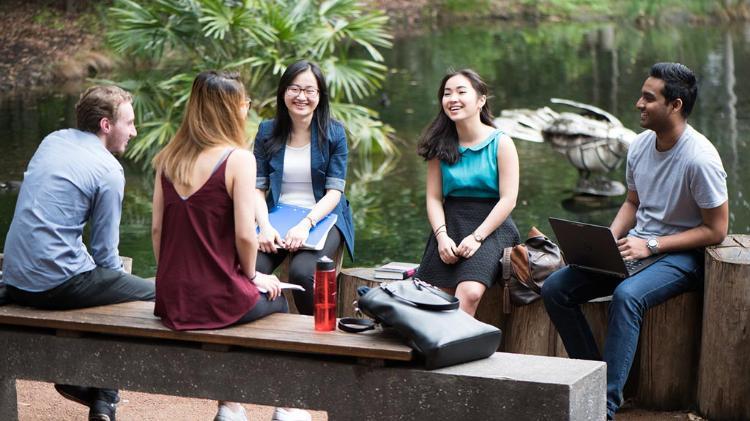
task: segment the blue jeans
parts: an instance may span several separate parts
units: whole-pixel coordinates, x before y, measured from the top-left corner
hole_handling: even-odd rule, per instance
[[[559,270],[548,277],[543,285],[542,294],[545,307],[561,337],[569,356],[576,359],[603,360],[607,365],[607,409],[609,418],[614,418],[614,414],[623,402],[622,392],[637,348],[642,320],[646,310],[682,293],[702,287],[703,275],[703,250],[669,254],[639,273],[625,280],[580,269],[568,267]],[[579,305],[592,299],[612,295],[608,318],[608,324],[603,359],[600,354],[590,328]]]

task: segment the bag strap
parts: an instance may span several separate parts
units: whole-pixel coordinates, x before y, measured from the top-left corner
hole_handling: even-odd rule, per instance
[[[445,300],[446,303],[439,304],[426,302],[416,301],[412,299],[401,296],[395,291],[389,287],[389,284],[385,284],[381,286],[384,291],[393,297],[395,297],[412,304],[419,308],[436,311],[454,310],[459,308],[460,300],[456,297],[445,292],[415,277],[412,282],[417,289],[423,289]]]
[[[359,333],[375,329],[375,321],[368,319],[346,317],[348,318],[341,318],[338,322],[338,328],[343,331],[350,333]]]
[[[511,258],[513,247],[505,247],[503,253],[501,262],[502,278],[503,284],[502,307],[503,314],[510,314],[512,309],[510,298],[510,279],[513,273]]]
[[[506,247],[503,252],[502,259],[501,257],[502,279],[505,281],[509,280],[512,274],[511,254],[512,254],[513,247]]]

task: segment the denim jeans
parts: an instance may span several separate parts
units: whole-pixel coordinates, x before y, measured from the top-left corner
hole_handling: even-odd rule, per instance
[[[543,285],[542,294],[545,307],[561,337],[569,356],[578,359],[603,360],[607,365],[607,405],[608,417],[614,418],[614,414],[623,402],[622,392],[630,370],[637,347],[641,324],[646,310],[684,292],[702,287],[703,277],[703,250],[671,253],[634,276],[623,279],[570,267],[561,269],[549,276]],[[603,356],[599,352],[588,322],[580,309],[580,305],[594,298],[612,295],[612,300],[609,307],[608,324]]]

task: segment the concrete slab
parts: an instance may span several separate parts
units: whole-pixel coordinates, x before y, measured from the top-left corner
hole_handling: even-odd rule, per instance
[[[15,378],[106,387],[115,387],[144,392],[326,410],[330,420],[603,420],[605,412],[605,364],[598,362],[498,353],[488,359],[428,372],[412,364],[361,365],[354,359],[241,349],[219,352],[203,350],[200,346],[164,340],[142,340],[135,338],[98,336],[73,338],[55,336],[44,331],[1,327],[0,344],[6,363],[0,366],[0,419],[16,419],[15,389],[8,387]]]

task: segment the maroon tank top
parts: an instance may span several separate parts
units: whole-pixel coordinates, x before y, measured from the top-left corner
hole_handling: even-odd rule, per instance
[[[238,253],[235,244],[235,231],[233,201],[227,192],[225,180],[226,158],[213,173],[202,187],[184,200],[176,191],[172,183],[162,173],[161,182],[164,200],[160,253],[156,277],[156,292],[155,313],[167,327],[178,330],[222,328],[235,323],[255,305],[259,297],[258,290],[241,269]]]

